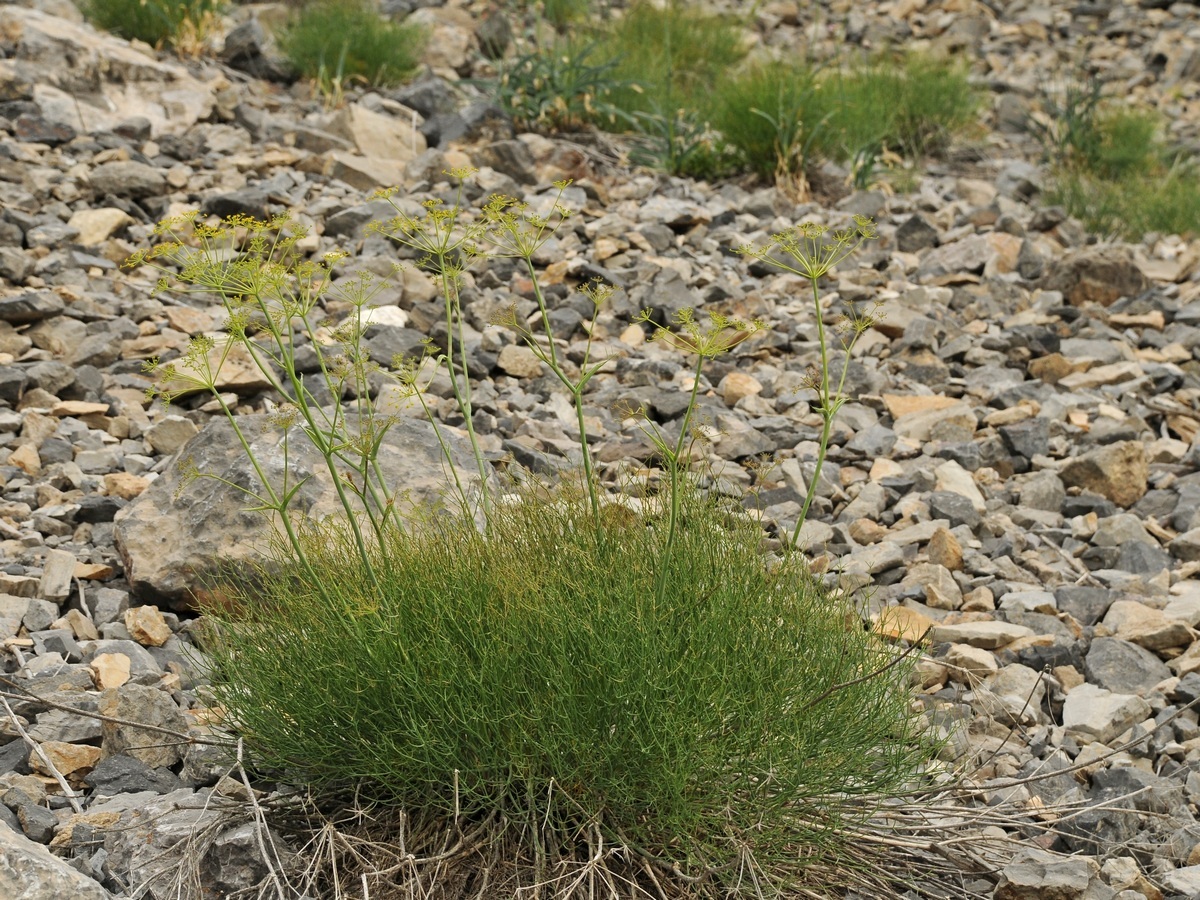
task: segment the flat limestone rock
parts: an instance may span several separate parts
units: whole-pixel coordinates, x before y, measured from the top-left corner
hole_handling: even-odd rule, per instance
[[[175,462],[115,518],[114,538],[135,596],[161,607],[187,607],[195,601],[217,572],[219,561],[263,560],[271,525],[261,513],[247,509],[254,503],[229,484],[256,485],[256,476],[228,421],[216,419],[182,447]],[[450,483],[440,447],[428,421],[401,418],[389,429],[378,459],[390,486],[400,494],[403,510],[442,501]],[[291,507],[298,521],[344,515],[324,461],[297,428],[289,441],[289,474],[293,482],[308,479],[297,493]],[[283,472],[282,431],[268,426],[266,416],[244,416],[239,421],[265,471],[277,477]],[[474,471],[465,437],[446,427],[442,431],[454,453],[461,473]],[[199,471],[212,473],[225,481],[201,477],[180,490],[189,460]]]

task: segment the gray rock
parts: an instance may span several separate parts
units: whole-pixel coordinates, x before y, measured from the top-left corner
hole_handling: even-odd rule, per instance
[[[161,170],[147,164],[129,160],[104,163],[92,170],[89,177],[92,186],[97,193],[137,199],[161,195],[167,191],[167,182],[164,174]]]
[[[1069,736],[1076,736],[1083,740],[1106,743],[1137,723],[1148,717],[1151,711],[1149,704],[1139,696],[1111,692],[1092,684],[1082,684],[1072,689],[1068,694],[1063,709],[1063,723]]]
[[[1085,626],[1094,624],[1101,619],[1118,596],[1109,589],[1078,585],[1064,585],[1054,589],[1055,597],[1060,611],[1070,614],[1076,621]]]
[[[104,692],[99,702],[99,712],[110,719],[103,722],[103,739],[101,747],[105,758],[125,753],[152,768],[170,767],[181,760],[181,749],[177,741],[172,741],[169,734],[138,727],[145,725],[160,729],[167,729],[186,736],[189,723],[170,695],[159,689],[130,682]],[[139,723],[134,725],[109,720]]]
[[[0,298],[0,320],[15,325],[26,324],[43,320],[59,314],[64,310],[64,301],[55,294],[47,292],[31,292],[9,297]]]
[[[77,871],[44,847],[7,828],[0,827],[0,895],[10,900],[62,900],[67,897],[73,900],[113,900],[112,895],[92,879]]]
[[[1044,289],[1061,291],[1070,304],[1080,306],[1091,303],[1109,307],[1120,298],[1137,296],[1149,288],[1149,281],[1138,266],[1128,248],[1119,246],[1096,246],[1073,251],[1050,265],[1041,283]]]
[[[994,900],[1082,900],[1094,875],[1098,873],[1099,865],[1092,860],[1066,856],[1031,847],[1020,849],[1002,869],[1000,880],[993,895]]]
[[[1005,443],[1013,452],[1030,461],[1035,456],[1045,456],[1049,451],[1049,441],[1050,431],[1048,418],[1035,417],[1012,425],[1001,426],[998,430]]]
[[[196,584],[215,572],[219,560],[262,559],[266,523],[262,515],[245,509],[249,502],[241,492],[206,477],[179,491],[184,474],[177,461],[135,501],[120,511],[115,518],[114,538],[134,594],[154,599],[154,603],[185,606],[194,601]],[[447,489],[440,446],[429,423],[403,417],[388,432],[378,459],[390,487],[399,493],[402,505],[431,504],[441,501]],[[342,514],[324,461],[298,430],[289,441],[289,466],[294,483],[307,478],[292,503],[293,515],[316,519]],[[256,477],[227,421],[215,420],[180,450],[180,459],[190,459],[202,471],[218,475],[228,483],[254,485]],[[266,472],[276,475],[282,472],[281,432],[265,428],[265,417],[243,417],[242,426]],[[466,481],[470,481],[469,451],[464,437],[447,428],[444,432]]]
[[[1086,673],[1089,682],[1110,691],[1120,694],[1141,694],[1171,676],[1171,672],[1157,655],[1146,649],[1131,642],[1112,637],[1094,638],[1085,659]]]
[[[178,777],[168,769],[152,768],[140,760],[128,755],[117,755],[102,759],[91,772],[84,777],[84,782],[99,794],[107,796],[148,791],[163,794],[184,788]]]
[[[48,844],[53,837],[59,821],[52,811],[41,806],[31,803],[27,803],[19,806],[16,811],[17,816],[24,834],[31,840],[40,844]]]
[[[939,235],[938,230],[924,217],[917,212],[911,216],[896,229],[895,235],[897,248],[903,252],[910,253],[937,246]]]

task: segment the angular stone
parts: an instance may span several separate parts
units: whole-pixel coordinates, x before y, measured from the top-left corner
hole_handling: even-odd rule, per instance
[[[130,677],[131,660],[127,655],[120,653],[103,653],[95,656],[89,664],[98,690],[105,690],[119,687],[127,682]]]
[[[160,647],[170,639],[172,632],[158,607],[142,605],[129,608],[124,615],[124,623],[131,637],[141,645],[146,646]]]
[[[1172,673],[1168,666],[1152,652],[1131,642],[1114,637],[1098,637],[1093,639],[1085,659],[1085,669],[1089,682],[1119,694],[1143,694],[1170,677]]]
[[[963,567],[963,552],[962,547],[958,540],[948,528],[940,527],[932,535],[926,548],[926,552],[930,562],[942,566],[951,571],[961,571]]]
[[[128,682],[117,688],[105,691],[101,696],[99,707],[100,713],[109,718],[103,722],[102,750],[105,758],[124,753],[154,768],[171,766],[181,760],[180,738],[172,740],[169,734],[120,722],[134,722],[172,731],[186,736],[188,729],[187,720],[169,694],[157,688]]]
[[[219,560],[262,559],[269,527],[261,514],[247,510],[248,501],[240,491],[207,477],[179,489],[186,473],[177,460],[134,502],[117,512],[113,533],[133,592],[159,604],[192,604],[206,576],[216,573]],[[441,447],[428,422],[401,418],[390,427],[379,452],[378,465],[406,512],[417,504],[439,503],[446,494],[447,484]],[[297,428],[288,441],[288,460],[293,484],[305,481],[292,502],[293,515],[319,520],[345,514],[337,497],[324,461]],[[201,471],[220,476],[227,483],[254,485],[256,476],[227,421],[216,419],[182,449],[179,456],[190,459]],[[267,427],[266,417],[245,416],[239,421],[266,473],[282,474],[283,460],[280,430]],[[472,485],[469,445],[462,434],[443,426],[443,431],[465,484]]]
[[[1000,881],[993,894],[994,900],[1083,900],[1094,874],[1098,874],[1100,864],[1087,858],[1062,855],[1031,847],[1018,850],[1011,860],[1002,869]]]
[[[919,612],[904,606],[896,606],[883,609],[874,618],[874,629],[878,633],[894,639],[915,642],[927,633],[936,624],[933,620]]]
[[[1122,441],[1095,449],[1067,461],[1059,473],[1065,485],[1082,488],[1105,497],[1121,507],[1129,508],[1147,492],[1148,464],[1143,445],[1138,441]]]
[[[1063,709],[1063,723],[1068,735],[1087,742],[1096,741],[1106,744],[1134,725],[1148,718],[1151,713],[1151,706],[1141,697],[1125,694],[1117,694],[1091,684],[1083,684],[1073,689],[1068,693]]]
[[[60,602],[70,594],[76,563],[75,555],[67,551],[58,549],[48,551],[39,588],[40,596],[45,599]]]
[[[934,471],[936,479],[935,490],[954,493],[968,500],[977,512],[982,513],[986,508],[986,501],[970,473],[955,461],[949,460],[936,467]]]
[[[134,222],[133,218],[123,210],[109,207],[76,211],[67,223],[79,231],[77,242],[83,246],[90,247],[102,244],[119,231]]]
[[[952,624],[937,624],[930,638],[935,642],[961,643],[988,650],[997,649],[1021,638],[1033,636],[1035,632],[1028,627],[995,621],[983,621]]]
[[[93,188],[100,194],[111,194],[118,197],[126,197],[137,199],[155,196],[165,193],[168,187],[164,171],[140,162],[127,160],[104,163],[92,170],[89,177]]]
[[[1162,611],[1133,600],[1122,600],[1112,603],[1102,622],[1113,635],[1120,639],[1129,641],[1152,651],[1184,646],[1191,644],[1195,634],[1184,622],[1167,619]]]
[[[199,433],[199,429],[192,420],[178,415],[169,415],[154,423],[145,433],[146,439],[155,451],[163,455],[170,455],[174,453],[195,435]]]
[[[745,373],[734,371],[725,376],[718,385],[717,389],[721,394],[722,398],[727,405],[732,407],[740,400],[748,396],[756,395],[762,392],[763,386],[757,379]]]
[[[497,366],[501,372],[517,378],[532,379],[540,376],[544,365],[529,348],[522,345],[508,344],[500,352],[497,359]]]
[[[78,781],[83,775],[92,770],[100,759],[101,748],[88,745],[55,741],[45,741],[38,745],[55,770],[72,781]],[[36,751],[30,751],[29,766],[34,772],[44,775],[54,774]]]
[[[1042,282],[1043,289],[1061,291],[1068,302],[1076,306],[1092,303],[1107,307],[1122,297],[1131,297],[1139,295],[1150,287],[1150,283],[1138,266],[1130,249],[1123,246],[1103,245],[1072,251],[1051,265]]]
[[[907,413],[896,418],[893,426],[896,436],[923,443],[932,440],[940,440],[950,442],[969,441],[973,439],[977,425],[976,416],[967,404],[959,402],[945,407]]]
[[[113,900],[112,895],[91,878],[73,868],[65,861],[53,855],[49,850],[7,827],[0,827],[0,896],[14,900],[62,900],[67,897],[73,900]]]
[[[999,669],[998,663],[994,654],[988,650],[965,644],[951,644],[941,661],[950,668],[950,679],[974,687],[996,673]]]

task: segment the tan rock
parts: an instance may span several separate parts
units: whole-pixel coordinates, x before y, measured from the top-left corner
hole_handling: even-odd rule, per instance
[[[76,240],[81,245],[91,247],[101,244],[125,227],[133,223],[134,219],[121,209],[106,207],[102,208],[80,210],[72,215],[68,222],[69,226],[79,229],[80,235]]]
[[[970,473],[954,460],[949,460],[935,467],[935,490],[951,492],[968,499],[976,511],[982,514],[986,509],[986,501]]]
[[[745,397],[760,394],[764,387],[756,378],[744,373],[735,371],[729,373],[723,378],[718,386],[718,390],[727,405],[732,406]]]
[[[54,741],[44,741],[39,746],[55,770],[74,782],[83,775],[91,771],[100,760],[101,752],[99,747]],[[36,751],[30,751],[29,766],[35,772],[45,775],[54,774]]]
[[[392,160],[363,156],[345,151],[334,150],[325,155],[325,163],[321,172],[327,176],[341,181],[353,188],[362,191],[368,191],[400,185],[404,182],[404,165]]]
[[[8,455],[7,464],[15,466],[30,475],[39,475],[41,471],[41,461],[36,447],[31,443],[26,443],[19,446]]]
[[[1142,365],[1135,361],[1124,361],[1107,365],[1098,366],[1082,371],[1069,374],[1059,379],[1058,384],[1071,391],[1088,390],[1103,386],[1112,385],[1134,380],[1143,376],[1144,372]]]
[[[149,486],[150,481],[142,476],[134,475],[130,473],[121,472],[104,474],[104,483],[105,493],[109,496],[117,497],[128,500],[132,500],[141,494]]]
[[[40,595],[47,600],[61,601],[70,594],[76,561],[74,555],[68,551],[54,548],[47,553],[39,586]]]
[[[869,545],[877,542],[887,535],[887,529],[883,526],[871,519],[865,517],[856,520],[850,524],[848,531],[851,537],[858,543],[862,545]]]
[[[935,626],[934,621],[923,614],[902,605],[883,609],[874,618],[874,629],[877,633],[887,637],[911,642],[919,639]]]
[[[1068,359],[1060,353],[1055,352],[1044,356],[1034,357],[1029,361],[1027,369],[1029,374],[1033,377],[1038,378],[1047,384],[1053,385],[1058,383],[1065,377],[1075,373],[1085,371],[1093,364],[1093,360],[1089,359],[1080,360],[1074,359]]]
[[[954,535],[946,528],[939,528],[934,533],[927,546],[927,555],[930,562],[940,565],[951,571],[960,571],[963,567],[963,551],[960,543]]]
[[[171,636],[171,630],[157,606],[135,606],[125,611],[124,620],[127,629],[134,640],[145,646],[162,646]]]
[[[964,643],[976,647],[990,650],[999,648],[1023,637],[1031,636],[1035,633],[1029,627],[996,621],[981,621],[979,622],[965,622],[954,624],[939,624],[935,626],[931,636],[933,641],[940,642]]]
[[[1079,487],[1104,496],[1118,505],[1127,508],[1133,505],[1147,492],[1148,465],[1144,446],[1138,441],[1124,441],[1100,447],[1067,461],[1059,473],[1065,485]]]
[[[100,690],[119,687],[130,679],[131,661],[127,655],[120,653],[105,653],[96,655],[89,665],[96,688]]]
[[[516,344],[511,344],[504,347],[498,356],[497,367],[503,372],[514,377],[529,379],[539,377],[542,373],[543,364],[529,347]]]
[[[897,395],[884,393],[882,397],[884,404],[894,419],[911,413],[942,409],[956,405],[961,401],[952,398],[939,395]]]
[[[100,581],[105,581],[112,578],[115,572],[112,566],[105,564],[77,562],[74,568],[74,577],[81,580]]]
[[[927,409],[906,413],[896,418],[892,428],[899,437],[922,443],[931,440],[964,441],[971,440],[976,430],[977,423],[974,413],[968,404],[958,401],[947,405],[934,406]]]
[[[63,616],[51,624],[50,628],[62,628],[69,629],[77,640],[99,640],[99,635],[94,624],[90,619],[77,609],[71,609]]]
[[[171,328],[189,335],[195,335],[214,330],[227,318],[223,313],[213,314],[208,311],[186,306],[169,306],[163,311]]]
[[[60,401],[51,408],[50,415],[57,417],[81,417],[97,413],[104,414],[108,412],[110,408],[109,404],[66,400],[68,401]]]
[[[966,644],[951,644],[941,661],[949,668],[949,677],[952,681],[974,687],[998,671],[999,666],[994,654],[988,650]]]
[[[400,184],[403,180],[402,170],[404,165],[428,148],[424,138],[418,128],[421,123],[420,117],[410,111],[407,116],[393,115],[372,110],[360,104],[349,104],[334,114],[328,126],[330,132],[353,143],[363,157],[389,161],[400,167],[402,177],[391,184]]]
[[[1132,600],[1120,600],[1113,603],[1104,617],[1103,624],[1116,637],[1139,645],[1154,651],[1191,645],[1196,633],[1183,621],[1167,618],[1162,611]]]

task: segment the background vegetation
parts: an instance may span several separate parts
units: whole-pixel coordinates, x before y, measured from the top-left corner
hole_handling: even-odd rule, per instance
[[[316,0],[303,6],[291,22],[278,36],[280,48],[303,77],[315,80],[326,89],[354,82],[375,86],[402,84],[411,78],[416,71],[427,36],[424,30],[414,25],[396,22],[383,18],[367,0]]]

